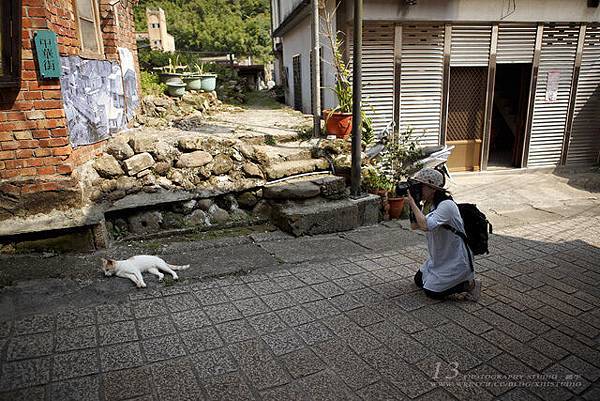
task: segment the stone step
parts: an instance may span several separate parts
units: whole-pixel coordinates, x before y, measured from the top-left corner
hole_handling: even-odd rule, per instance
[[[347,197],[347,193],[344,178],[328,174],[322,174],[296,178],[274,184],[268,184],[263,187],[263,199],[280,201],[310,199],[310,198],[321,197],[329,199],[339,199]]]
[[[265,165],[270,165],[286,161],[294,161],[310,159],[312,158],[311,151],[311,147],[305,143],[292,142],[273,145],[254,145],[255,156]]]
[[[329,201],[289,202],[273,205],[272,212],[272,222],[284,231],[296,236],[324,234],[350,230],[360,226],[377,224],[381,219],[381,198],[376,195],[370,195],[357,199],[344,199]]]
[[[285,161],[276,163],[265,168],[265,171],[268,179],[272,180],[299,174],[317,171],[323,171],[329,169],[329,163],[324,159],[310,159],[306,160],[301,160]]]
[[[287,143],[297,141],[298,137],[298,133],[294,131],[290,130],[289,132],[278,132],[277,134],[271,135],[255,132],[244,131],[243,133],[237,135],[238,139],[242,140],[242,141],[252,145],[264,145],[266,140],[273,139],[277,143]]]

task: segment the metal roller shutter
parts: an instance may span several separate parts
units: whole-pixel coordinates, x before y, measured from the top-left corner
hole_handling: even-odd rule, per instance
[[[363,30],[362,77],[363,86],[361,98],[366,115],[372,119],[374,131],[377,132],[384,128],[393,118],[394,102],[394,23],[370,22],[365,22]],[[349,34],[350,62],[350,68],[352,68],[353,40]]]
[[[529,152],[528,166],[556,166],[560,161],[571,87],[572,75],[577,48],[577,43],[579,32],[579,25],[574,24],[548,24],[544,26],[533,114]],[[555,101],[546,101],[546,95],[549,73],[559,75]]]
[[[517,63],[532,63],[535,48],[536,30],[537,28],[535,24],[504,23],[499,25],[497,49],[497,57],[496,61],[498,64]]]
[[[450,66],[488,66],[491,40],[491,26],[459,25],[452,25]]]
[[[575,103],[571,140],[568,151],[567,164],[572,165],[591,165],[597,162],[600,149],[600,25],[596,24],[587,26]]]
[[[435,145],[439,143],[443,84],[443,67],[444,25],[403,25],[402,30],[400,117],[400,130],[404,131],[412,127],[416,140],[425,145]]]

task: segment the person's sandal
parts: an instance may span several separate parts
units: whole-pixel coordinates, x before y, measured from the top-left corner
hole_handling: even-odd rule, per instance
[[[480,299],[481,293],[481,281],[479,280],[474,280],[474,284],[473,288],[468,291],[464,299],[469,301],[476,302]]]

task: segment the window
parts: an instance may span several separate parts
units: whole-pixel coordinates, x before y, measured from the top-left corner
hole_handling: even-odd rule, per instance
[[[76,7],[76,18],[78,22],[78,29],[82,52],[81,51],[81,56],[88,57],[97,57],[103,55],[103,51],[100,27],[98,15],[99,15],[97,3],[97,0],[75,0]]]
[[[20,79],[21,45],[21,0],[3,0],[0,5],[0,87],[18,87]]]
[[[160,24],[158,23],[151,23],[151,28],[160,28]]]

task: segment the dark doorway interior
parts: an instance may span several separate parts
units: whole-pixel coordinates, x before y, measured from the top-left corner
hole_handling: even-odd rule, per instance
[[[490,138],[490,146],[488,162],[488,167],[520,167],[526,125],[531,69],[531,64],[498,64],[497,66]]]

